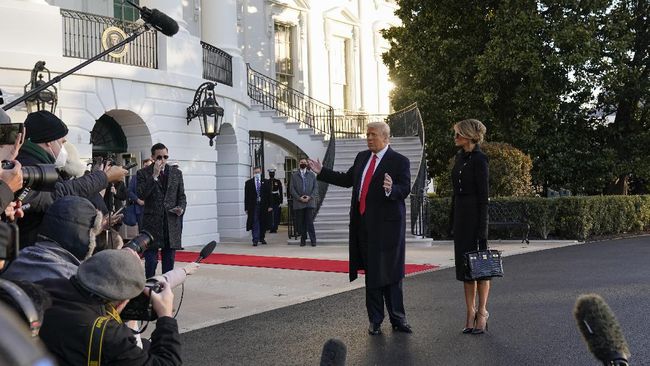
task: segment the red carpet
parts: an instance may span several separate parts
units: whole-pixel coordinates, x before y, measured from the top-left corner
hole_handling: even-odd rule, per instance
[[[303,258],[281,257],[244,255],[221,254],[216,253],[211,255],[202,261],[202,263],[209,264],[255,267],[281,269],[312,271],[325,272],[348,273],[348,261],[340,260],[315,259]],[[437,266],[420,264],[405,264],[405,270],[406,274],[415,273],[437,268]],[[181,262],[190,262],[197,259],[199,253],[191,252],[177,251],[176,256],[176,261]]]

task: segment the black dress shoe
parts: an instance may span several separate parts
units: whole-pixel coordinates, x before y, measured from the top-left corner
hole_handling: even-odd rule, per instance
[[[381,324],[374,323],[370,323],[368,330],[368,333],[371,335],[379,335],[382,333],[381,330]]]
[[[413,333],[411,326],[407,323],[402,323],[398,324],[393,324],[392,327],[394,331],[406,333]]]
[[[261,242],[261,244],[267,244],[266,240],[262,239]]]
[[[316,242],[311,242],[311,246],[314,247],[316,246]]]
[[[255,248],[258,244],[258,242],[256,241],[255,242],[254,240],[253,245]]]
[[[302,242],[300,244],[301,248],[302,247],[306,245],[306,243]]]

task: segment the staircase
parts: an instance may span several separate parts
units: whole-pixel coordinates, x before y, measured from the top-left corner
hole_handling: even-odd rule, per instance
[[[329,185],[325,198],[314,222],[317,240],[319,245],[347,245],[349,241],[349,234],[348,230],[350,203],[353,188],[345,188]],[[395,137],[390,140],[391,148],[409,158],[412,183],[416,178],[422,157],[422,147],[419,137]],[[357,153],[367,149],[366,139],[337,139],[336,144],[336,157],[333,170],[338,171],[347,171],[352,165]],[[410,207],[411,199],[405,199],[406,207],[406,244],[410,246],[431,246],[431,239],[424,239],[410,234],[411,222]],[[298,243],[298,240],[289,240],[289,244]]]

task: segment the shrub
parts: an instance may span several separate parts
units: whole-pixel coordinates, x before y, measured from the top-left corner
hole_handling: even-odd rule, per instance
[[[506,143],[485,143],[481,145],[482,151],[489,157],[489,173],[490,195],[494,197],[515,197],[530,196],[532,191],[531,184],[531,176],[532,162],[531,158],[520,150]],[[438,195],[443,196],[450,196],[452,191],[450,176],[454,163],[454,157],[449,162],[446,172],[436,177],[437,189]]]
[[[551,198],[528,197],[518,198],[511,197],[490,199],[494,202],[499,202],[524,205],[528,214],[528,220],[531,227],[530,236],[545,239],[550,235],[562,239],[578,239],[583,240],[596,236],[602,236],[629,233],[638,233],[650,230],[650,195],[642,196],[584,196]],[[430,198],[430,212],[432,236],[437,239],[446,237],[449,226],[450,198]],[[495,231],[491,229],[491,238],[494,238]]]

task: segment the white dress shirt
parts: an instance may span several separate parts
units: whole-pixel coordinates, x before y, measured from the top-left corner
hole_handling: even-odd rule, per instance
[[[359,197],[359,200],[361,196],[361,192],[363,185],[366,173],[368,169],[373,158],[373,154],[377,156],[377,158],[375,166],[375,172],[378,167],[381,161],[389,146],[388,143],[383,149],[376,153],[377,154],[372,153],[366,164],[362,174],[361,184],[360,185],[358,197]],[[391,192],[386,192],[386,196],[389,196]]]

